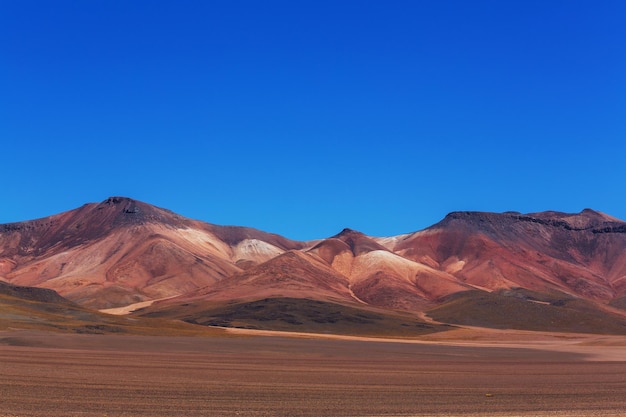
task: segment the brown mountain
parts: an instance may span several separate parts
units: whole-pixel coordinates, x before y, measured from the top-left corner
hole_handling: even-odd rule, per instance
[[[541,292],[558,291],[587,299],[608,302],[624,297],[626,289],[626,223],[601,213],[587,209],[577,214],[550,212],[529,214],[509,213],[502,214],[467,212],[452,213],[439,223],[423,231],[407,236],[396,244],[392,250],[404,257],[452,274],[464,283],[489,290],[506,289],[519,287]]]
[[[221,323],[266,328],[330,331],[328,325],[341,322],[346,330],[364,320],[369,335],[378,322],[384,328],[407,329],[407,316],[416,324],[418,333],[446,329],[424,321],[434,319],[443,323],[531,329],[612,332],[626,331],[626,223],[588,208],[577,214],[550,212],[523,214],[512,212],[503,213],[453,212],[437,224],[416,233],[376,239],[350,229],[317,242],[296,242],[277,235],[243,227],[214,225],[182,217],[169,211],[124,197],[112,197],[100,203],[91,203],[74,210],[33,221],[0,225],[0,280],[14,285],[49,288],[83,307],[101,309],[127,306],[126,311],[144,307],[137,315],[163,316],[203,324]]]
[[[459,282],[453,276],[425,265],[400,256],[364,234],[346,228],[339,234],[321,242],[307,252],[318,257],[334,269],[348,278],[349,287],[355,298],[367,304],[379,307],[404,310],[420,310],[433,305],[433,301],[443,296],[470,289],[470,287]]]
[[[235,274],[228,278],[214,284],[181,297],[177,299],[201,299],[214,301],[249,300],[270,297],[282,297],[309,298],[342,302],[358,302],[349,291],[347,278],[305,252],[293,250],[279,255],[262,264],[254,266],[245,271]]]
[[[242,270],[240,266],[259,263],[291,249],[303,248],[303,244],[275,235],[247,228],[218,226],[183,218],[169,211],[126,198],[112,197],[99,204],[91,203],[70,211],[38,220],[0,225],[0,276],[14,284],[50,288],[67,298],[85,306],[100,308],[121,306],[142,301],[177,296],[217,282]]]

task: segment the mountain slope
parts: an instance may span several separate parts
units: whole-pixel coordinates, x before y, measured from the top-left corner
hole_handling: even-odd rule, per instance
[[[471,289],[471,287],[461,283],[454,277],[425,265],[404,258],[390,251],[373,239],[357,231],[346,229],[337,235],[322,241],[308,251],[348,278],[350,289],[356,298],[373,306],[405,310],[419,310],[431,305],[437,298],[457,292]]]
[[[464,283],[491,290],[520,287],[538,291],[548,291],[555,290],[585,298],[605,302],[624,295],[626,275],[626,223],[588,209],[578,214],[550,212],[522,215],[518,213],[487,213],[465,212],[452,213],[439,223],[423,231],[412,234],[397,243],[392,250],[402,256],[452,274]]]
[[[537,293],[522,289],[488,292],[475,290],[452,295],[440,305],[428,311],[427,315],[438,321],[452,324],[494,328],[542,331],[552,331],[609,334],[626,334],[626,315],[601,307],[590,301],[560,293]]]
[[[252,267],[245,271],[235,274],[224,280],[175,299],[166,302],[177,302],[183,300],[203,299],[212,301],[249,300],[271,297],[296,297],[348,303],[356,303],[360,302],[349,291],[347,278],[306,253],[293,250],[280,255],[262,264]]]
[[[202,335],[213,334],[217,332],[182,323],[154,319],[119,317],[100,313],[78,305],[60,296],[54,290],[30,287],[16,286],[0,281],[0,330],[21,329],[98,334],[141,334]]]
[[[62,295],[83,305],[95,308],[109,308],[147,300],[180,295],[216,282],[240,271],[239,262],[257,263],[289,249],[302,247],[301,243],[291,241],[276,235],[245,228],[215,226],[181,217],[169,211],[123,197],[112,197],[99,204],[87,204],[77,209],[39,220],[3,225],[0,229],[0,273],[9,281],[17,285],[37,286],[54,289]],[[254,251],[261,246],[266,252]]]
[[[253,329],[303,332],[308,333],[322,333],[400,337],[409,337],[449,330],[452,326],[424,322],[410,315],[402,314],[350,304],[313,299],[284,297],[272,297],[247,301],[215,302],[199,300],[191,301],[186,303],[155,305],[136,311],[132,317],[167,318],[207,326],[233,327]]]
[[[620,332],[626,311],[626,222],[589,209],[574,214],[551,212],[525,214],[513,213],[452,212],[434,226],[414,233],[377,239],[347,228],[333,237],[312,242],[299,242],[251,228],[215,225],[188,219],[164,209],[123,197],[112,197],[100,203],[91,203],[74,210],[37,220],[0,225],[0,280],[15,286],[48,288],[86,309],[125,307],[121,312],[144,306],[142,313],[201,323],[217,322],[240,323],[245,316],[247,325],[260,327],[265,318],[275,329],[289,325],[290,316],[323,332],[336,315],[345,325],[358,321],[358,311],[386,316],[372,322],[390,324],[388,318],[409,317],[420,327],[425,313],[442,322],[498,327],[592,329]],[[300,319],[309,313],[326,324]],[[580,327],[566,317],[592,324]],[[567,302],[551,303],[556,293]],[[539,323],[541,314],[554,319]],[[15,295],[3,294],[15,304]]]

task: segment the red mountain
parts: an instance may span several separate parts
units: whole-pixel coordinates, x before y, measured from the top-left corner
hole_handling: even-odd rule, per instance
[[[397,243],[392,250],[404,257],[450,273],[464,283],[489,290],[504,289],[519,287],[542,292],[554,290],[580,297],[606,302],[624,297],[626,290],[626,223],[601,213],[587,209],[577,214],[550,212],[528,214],[510,213],[499,214],[489,213],[461,212],[452,213],[439,223],[423,231],[412,234]]]
[[[304,244],[291,241],[280,236],[247,228],[218,226],[187,219],[166,210],[126,198],[112,197],[99,204],[91,203],[70,211],[38,220],[0,225],[0,277],[14,284],[49,288],[82,305],[97,308],[115,307],[143,301],[170,297],[187,293],[242,271],[240,266],[262,262],[288,250],[302,248]]]
[[[425,313],[442,322],[502,327],[549,328],[550,323],[562,323],[563,329],[577,329],[581,326],[561,317],[582,317],[584,332],[599,328],[619,333],[626,311],[626,223],[588,208],[577,214],[550,212],[523,214],[512,212],[503,213],[453,212],[435,225],[413,234],[377,239],[349,229],[327,239],[314,242],[296,242],[277,235],[243,227],[214,225],[182,217],[169,211],[124,197],[112,197],[100,203],[89,203],[77,209],[38,220],[0,225],[0,279],[15,285],[48,288],[85,307],[102,309],[127,306],[128,311],[156,302],[143,313],[156,314],[167,309],[169,316],[198,321],[185,306],[192,303],[206,323],[221,322],[215,308],[234,303],[243,307],[227,307],[229,320],[268,300],[273,318],[283,310],[280,299],[292,310],[298,306],[297,300],[305,300],[307,314],[322,315],[330,324],[337,313],[351,323],[360,321],[358,310],[374,314],[406,314],[421,318]],[[265,318],[254,316],[255,326],[263,325]],[[538,325],[536,317],[548,318]],[[606,328],[597,323],[612,323]]]
[[[422,310],[440,297],[472,288],[459,282],[451,275],[403,257],[387,249],[374,239],[356,231],[346,229],[339,234],[321,242],[308,252],[314,254],[334,269],[349,278],[349,286],[355,297],[365,303],[380,307],[407,310]]]

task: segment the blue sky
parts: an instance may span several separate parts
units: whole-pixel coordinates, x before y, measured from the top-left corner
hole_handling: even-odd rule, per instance
[[[577,212],[588,206],[626,220],[626,24],[626,3],[619,1],[136,1],[5,1],[0,1],[0,116],[1,160],[0,223],[34,219],[103,200],[112,195],[127,196],[170,209],[185,216],[214,223],[250,226],[300,240],[327,237],[347,226],[378,237],[419,230],[438,221],[451,211],[463,210],[532,212],[546,210]]]

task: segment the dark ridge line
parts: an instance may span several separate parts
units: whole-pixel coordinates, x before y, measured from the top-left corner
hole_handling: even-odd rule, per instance
[[[604,222],[604,226],[593,225],[586,227],[575,227],[563,220],[550,219],[548,220],[538,218],[526,215],[518,215],[503,213],[503,217],[524,222],[529,222],[554,227],[561,228],[569,231],[578,232],[590,231],[590,232],[595,234],[612,233],[626,233],[626,224],[620,224],[613,222]],[[475,215],[477,216],[479,221],[484,221],[498,215],[498,213],[463,212],[452,212],[446,216],[446,218],[464,220]]]

